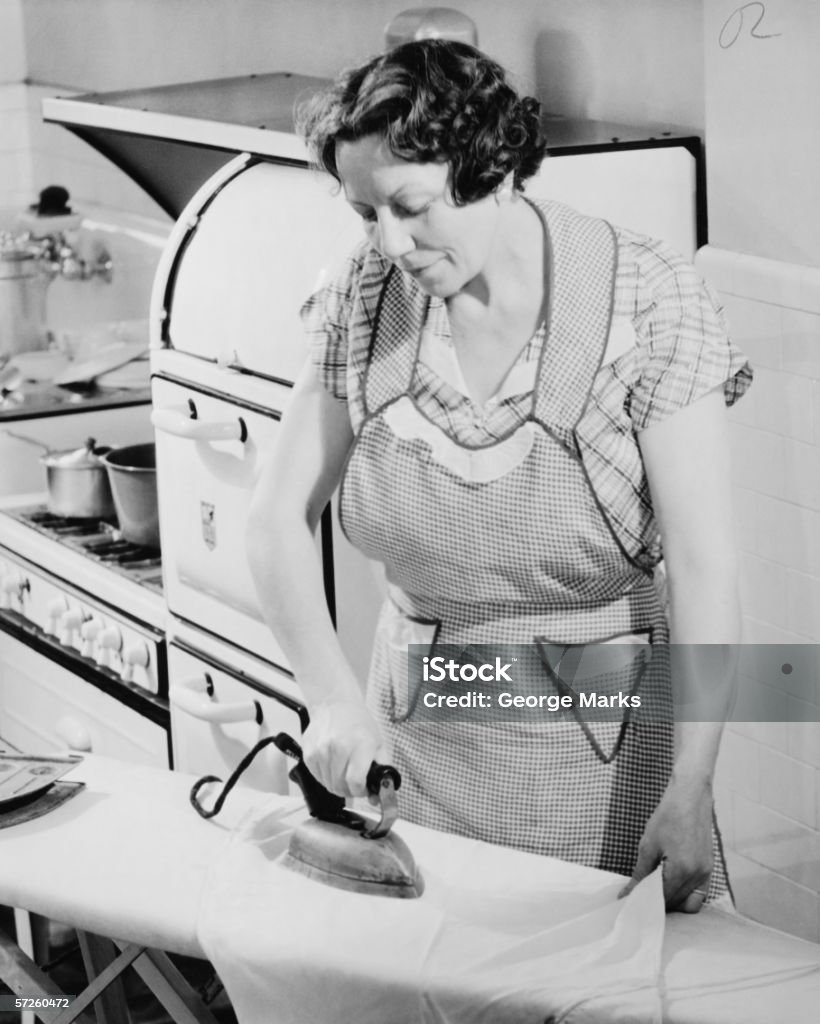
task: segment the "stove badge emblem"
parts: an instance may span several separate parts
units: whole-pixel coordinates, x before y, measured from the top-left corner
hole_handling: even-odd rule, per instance
[[[201,528],[204,541],[209,550],[213,550],[216,545],[215,505],[204,501],[200,501],[201,519]]]

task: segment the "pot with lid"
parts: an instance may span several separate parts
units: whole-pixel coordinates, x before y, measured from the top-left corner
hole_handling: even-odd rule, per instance
[[[103,457],[110,449],[106,446],[97,446],[94,438],[89,438],[82,448],[63,451],[47,451],[40,460],[46,468],[48,491],[48,508],[53,514],[66,517],[113,520],[116,514],[115,506]]]

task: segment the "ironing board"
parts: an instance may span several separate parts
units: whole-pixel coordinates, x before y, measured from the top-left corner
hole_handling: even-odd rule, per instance
[[[66,778],[86,783],[80,793],[42,817],[0,831],[0,903],[66,924],[76,929],[87,968],[94,975],[87,989],[64,1010],[44,1009],[42,1019],[48,1022],[94,1024],[86,1009],[95,999],[98,1017],[115,1024],[128,1020],[123,996],[114,983],[128,966],[134,969],[177,1024],[216,1024],[216,1019],[165,954],[169,952],[199,958],[206,958],[196,936],[198,902],[207,867],[229,832],[232,813],[241,814],[247,805],[239,791],[219,824],[203,822],[189,807],[188,794],[193,780],[189,776],[139,767],[111,759],[89,756]],[[9,937],[0,932],[0,978],[14,993],[34,997],[58,997],[64,994]]]
[[[83,998],[58,1017],[51,1011],[41,1019],[65,1024],[74,1019],[89,1021],[88,1005],[110,979],[131,963],[178,1024],[214,1024],[213,1016],[175,971],[165,952],[207,959],[200,935],[206,893],[212,897],[215,878],[235,842],[237,825],[259,806],[293,808],[295,801],[236,788],[218,819],[205,822],[194,813],[187,799],[194,777],[90,755],[65,778],[85,782],[82,792],[44,817],[3,831],[0,841],[0,902],[71,925],[86,935],[105,937],[117,950],[114,963],[106,964]],[[662,953],[665,993],[664,1024],[714,1024],[741,1019],[765,1020],[766,1016],[737,1017],[737,992],[699,983],[714,973],[715,960],[726,953],[754,957],[780,971],[776,987],[752,986],[743,996],[765,1010],[766,999],[777,1000],[782,1013],[767,1019],[789,1019],[791,1024],[815,1021],[820,992],[820,947],[763,927],[737,915],[707,910],[696,916],[668,915]],[[0,944],[0,977],[20,994],[56,995],[53,984],[9,939]],[[457,838],[435,833],[406,829],[412,848],[438,844],[452,852]]]

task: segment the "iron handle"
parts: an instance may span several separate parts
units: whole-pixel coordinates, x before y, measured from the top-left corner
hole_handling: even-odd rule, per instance
[[[374,761],[371,765],[367,775],[366,782],[367,789],[369,794],[374,796],[378,796],[382,788],[388,781],[392,782],[393,788],[397,791],[401,785],[401,776],[398,770],[394,766],[380,764]]]
[[[300,787],[311,815],[321,820],[342,822],[353,828],[361,828],[363,837],[374,839],[380,838],[388,833],[397,815],[395,792],[401,785],[401,776],[397,769],[392,766],[372,762],[367,774],[366,783],[368,794],[379,797],[381,817],[378,823],[368,828],[367,820],[346,810],[344,798],[330,792],[315,778],[304,763],[302,748],[288,733],[280,732],[273,740],[279,750],[297,762],[289,773],[289,778]]]

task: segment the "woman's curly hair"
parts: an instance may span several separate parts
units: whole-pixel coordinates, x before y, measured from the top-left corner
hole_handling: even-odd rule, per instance
[[[304,102],[297,111],[297,126],[316,162],[340,181],[336,160],[336,144],[375,134],[383,136],[391,152],[398,158],[415,162],[445,162],[450,166],[452,195],[459,206],[488,196],[512,173],[517,190],[538,170],[547,146],[541,127],[539,102],[531,97],[520,97],[507,82],[503,68],[476,48],[454,41],[430,39],[407,43],[342,74],[333,86]]]

